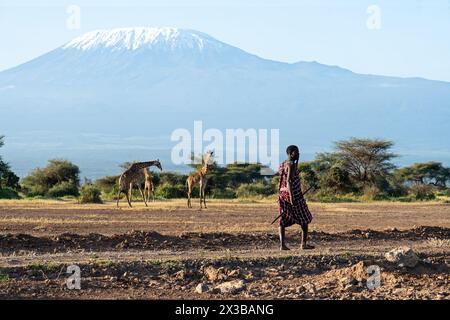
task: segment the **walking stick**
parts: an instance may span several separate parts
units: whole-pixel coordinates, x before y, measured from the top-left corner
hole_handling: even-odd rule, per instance
[[[277,216],[271,223],[272,224],[276,222],[284,213],[283,211],[282,213]],[[302,197],[303,196],[313,188],[314,188],[314,184],[313,186],[309,187],[306,191],[302,193]]]

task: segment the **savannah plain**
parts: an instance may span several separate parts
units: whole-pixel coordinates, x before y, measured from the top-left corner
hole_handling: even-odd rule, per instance
[[[101,204],[79,204],[73,200],[0,200],[0,299],[85,299],[363,299],[450,299],[450,204],[439,202],[414,202],[410,203],[390,202],[308,203],[315,218],[310,226],[310,240],[316,249],[300,251],[299,225],[287,228],[287,244],[291,250],[280,252],[277,225],[270,222],[278,215],[276,200],[208,200],[208,209],[198,210],[198,202],[193,201],[194,208],[188,209],[184,199],[150,202],[147,208],[140,202],[134,202],[133,208],[126,207],[124,202],[118,210],[112,201]],[[386,260],[385,253],[400,246],[408,246],[419,256],[420,262],[413,268],[403,267]],[[74,264],[81,269],[81,289],[68,289],[67,284],[67,267]],[[366,268],[372,265],[380,267],[380,286],[370,289],[367,284],[371,277]]]

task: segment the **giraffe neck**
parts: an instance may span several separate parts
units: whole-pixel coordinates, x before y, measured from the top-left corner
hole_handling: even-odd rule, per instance
[[[135,163],[135,165],[138,170],[147,168],[154,165],[157,162],[155,161],[147,161],[145,162],[139,162]]]
[[[208,165],[206,162],[201,169],[201,173],[204,174],[206,174],[208,170]]]
[[[208,163],[210,159],[211,155],[212,154],[208,153],[205,158],[204,161],[204,163],[201,169],[201,173],[204,174],[206,174],[208,170]]]

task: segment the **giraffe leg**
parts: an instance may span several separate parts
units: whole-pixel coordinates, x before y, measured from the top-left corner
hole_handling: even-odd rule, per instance
[[[202,196],[203,198],[204,208],[207,208],[206,203],[205,195],[206,185],[206,181],[203,186]]]
[[[125,192],[125,193],[127,200],[127,201],[129,205],[129,207],[132,207],[129,195],[129,192]]]
[[[149,206],[147,204],[147,201],[146,200],[143,192],[140,185],[138,183],[138,188],[142,196],[143,200],[145,204],[145,206]]]
[[[119,207],[119,202],[121,191],[119,190],[117,197],[117,202],[116,205],[118,209]]]
[[[134,183],[130,183],[128,193],[130,203],[132,199],[133,184]]]
[[[191,208],[191,192],[192,190],[191,185],[188,181],[187,183],[187,204],[188,208]]]
[[[148,189],[146,185],[144,185],[143,195],[144,201],[145,202],[149,201],[148,200]]]
[[[204,182],[200,181],[199,192],[200,208],[201,211],[202,209],[202,203],[203,199],[202,201],[203,193],[203,183]]]
[[[191,206],[190,193],[188,190],[188,195],[187,204],[188,208],[191,208]]]

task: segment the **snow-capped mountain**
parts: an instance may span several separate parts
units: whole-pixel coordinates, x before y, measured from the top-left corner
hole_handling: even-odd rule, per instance
[[[97,79],[100,75],[107,78],[116,76],[122,80],[127,80],[143,75],[150,76],[155,75],[155,69],[163,69],[169,67],[188,67],[203,68],[236,65],[252,65],[264,62],[265,60],[219,41],[203,33],[197,31],[173,28],[121,28],[109,30],[99,30],[86,33],[47,54],[3,73],[10,76],[11,82],[27,80],[21,72],[33,73],[33,85],[36,85],[35,76],[46,83],[61,84],[73,84],[78,80],[83,83],[92,79]]]
[[[76,49],[84,51],[108,48],[114,51],[147,49],[169,51],[182,50],[194,50],[200,52],[204,50],[220,50],[225,47],[229,46],[203,33],[193,30],[183,30],[168,27],[162,28],[147,28],[141,27],[139,28],[120,28],[109,30],[97,30],[86,33],[74,39],[62,47],[62,49]]]
[[[294,142],[312,150],[329,148],[332,141],[351,136],[378,137],[392,139],[405,150],[431,150],[450,153],[450,144],[447,131],[450,120],[450,83],[416,78],[402,78],[357,74],[343,68],[311,62],[286,63],[264,59],[222,42],[202,32],[172,28],[120,28],[88,32],[52,51],[26,63],[0,73],[0,90],[1,134],[13,136],[24,131],[41,130],[49,131],[111,133],[123,136],[165,136],[168,149],[172,146],[168,136],[176,128],[192,128],[193,120],[203,120],[206,127],[225,128],[280,128],[281,144]]]

